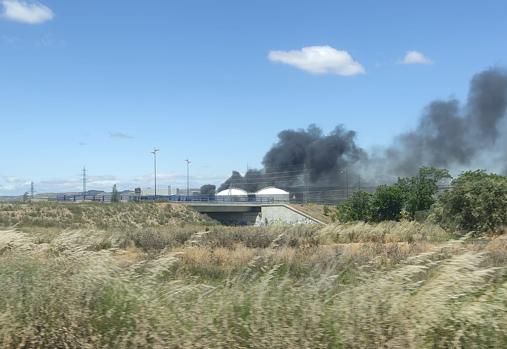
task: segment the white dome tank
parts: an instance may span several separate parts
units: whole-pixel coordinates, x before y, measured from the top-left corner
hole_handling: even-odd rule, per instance
[[[247,192],[241,189],[235,188],[229,188],[231,189],[227,189],[223,190],[216,194],[216,196],[247,196],[248,194]]]

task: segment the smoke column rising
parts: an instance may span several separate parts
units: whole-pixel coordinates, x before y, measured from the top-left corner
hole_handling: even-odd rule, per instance
[[[415,129],[398,135],[388,147],[376,154],[368,154],[355,143],[355,132],[347,130],[341,125],[327,136],[316,125],[311,125],[305,130],[285,130],[279,133],[278,140],[266,154],[263,160],[264,170],[248,170],[244,177],[237,171],[219,188],[240,187],[252,192],[264,186],[274,185],[285,188],[309,182],[311,186],[343,186],[343,172],[345,168],[352,175],[359,175],[373,185],[399,176],[414,175],[421,166],[433,166],[454,170],[482,168],[498,172],[507,171],[507,149],[505,117],[507,109],[507,73],[501,68],[492,68],[479,73],[473,77],[470,84],[469,95],[465,105],[461,106],[458,100],[435,100],[427,106]]]
[[[306,130],[285,130],[279,133],[278,140],[266,154],[263,160],[264,170],[250,170],[243,176],[235,170],[232,175],[218,190],[222,190],[232,187],[239,187],[250,192],[256,191],[260,188],[273,185],[286,188],[298,185],[303,185],[307,182],[313,185],[335,185],[340,182],[341,174],[346,167],[362,158],[366,158],[366,153],[355,144],[355,132],[345,130],[341,125],[328,135],[324,135],[321,129],[311,124]]]
[[[450,168],[476,167],[485,162],[484,157],[499,152],[505,152],[505,149],[499,149],[498,145],[499,138],[506,133],[501,121],[505,118],[507,106],[507,75],[504,70],[496,69],[489,69],[474,76],[470,85],[469,96],[466,105],[462,108],[457,100],[442,101],[437,99],[428,105],[415,130],[399,135],[385,153],[386,165],[385,172],[391,172],[397,175],[410,175],[415,173],[420,166],[432,166]],[[498,170],[494,164],[490,164],[492,170]]]
[[[355,144],[355,132],[346,130],[341,126],[336,127],[335,130],[328,135],[324,135],[320,129],[314,125],[310,125],[307,130],[286,130],[281,132],[278,136],[279,140],[267,153],[264,157],[263,162],[264,167],[267,173],[290,171],[300,174],[306,171],[312,183],[321,182],[326,182],[335,178],[337,173],[346,167],[349,163],[353,163],[366,156],[363,150]]]

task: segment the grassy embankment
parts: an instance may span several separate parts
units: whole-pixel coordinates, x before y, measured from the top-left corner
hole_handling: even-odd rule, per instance
[[[472,239],[454,236],[435,226],[408,222],[371,225],[363,224],[256,228],[219,226],[182,207],[163,205],[41,205],[0,205],[0,262],[0,347],[93,348],[97,347],[140,348],[290,348],[451,347],[504,348],[507,344],[507,237]]]

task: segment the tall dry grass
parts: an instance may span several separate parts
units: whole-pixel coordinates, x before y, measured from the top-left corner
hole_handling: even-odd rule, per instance
[[[182,205],[165,203],[145,203],[141,204],[133,203],[112,204],[92,203],[70,203],[48,202],[40,202],[36,203],[0,203],[0,226],[8,227],[14,225],[22,227],[41,228],[105,229],[132,228],[158,228],[166,226],[180,226],[188,224],[214,224],[210,219]]]
[[[389,221],[373,224],[361,222],[341,224],[335,223],[327,225],[320,233],[320,237],[326,241],[331,242],[343,243],[366,242],[378,242],[382,243],[397,242],[420,242],[424,241],[431,242],[442,242],[453,238],[453,235],[441,228],[440,226],[429,223],[421,223],[414,221],[407,221],[400,223],[398,222]]]
[[[89,228],[40,230],[33,228],[0,230],[0,347],[25,348],[386,348],[504,348],[507,344],[507,240],[504,236],[486,240],[454,239],[448,234],[433,227],[404,222],[372,226],[360,225],[317,227],[307,226],[260,228],[237,228],[214,226],[175,226],[165,229],[139,228],[98,230]]]

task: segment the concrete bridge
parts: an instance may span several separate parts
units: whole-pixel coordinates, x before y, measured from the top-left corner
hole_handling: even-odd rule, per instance
[[[193,202],[192,202],[184,203],[199,212],[207,215],[223,224],[230,225],[258,225],[256,226],[269,225],[275,223],[298,224],[326,224],[318,219],[287,204],[234,203]]]

